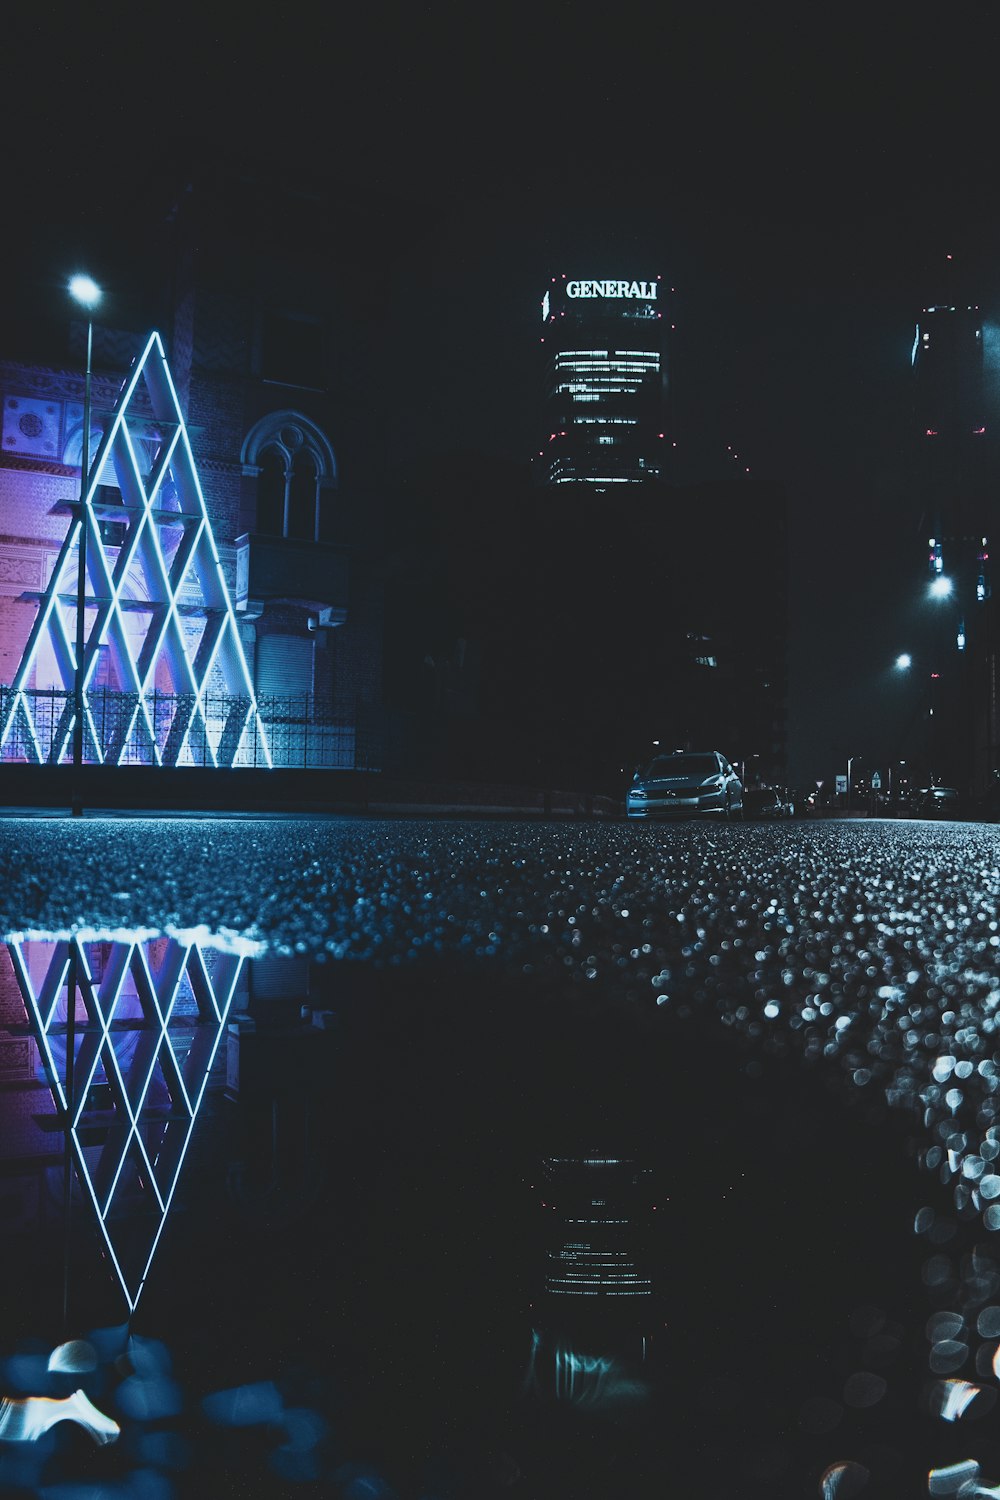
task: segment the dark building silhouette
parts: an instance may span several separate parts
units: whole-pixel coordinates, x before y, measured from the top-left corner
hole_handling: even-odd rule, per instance
[[[560,486],[547,491],[544,505],[524,468],[487,462],[482,455],[457,454],[399,480],[394,501],[400,519],[387,579],[386,693],[404,741],[414,746],[421,775],[439,766],[492,780],[620,796],[633,763],[648,758],[654,740],[722,750],[753,779],[782,780],[785,766],[787,671],[787,548],[785,498],[780,488],[748,479],[695,486],[631,485],[627,504],[609,508],[607,497],[588,486]]]
[[[997,471],[995,440],[989,429],[987,392],[984,376],[984,328],[980,307],[957,295],[953,285],[948,300],[924,306],[917,321],[912,352],[913,386],[913,485],[926,545],[926,599],[919,628],[913,753],[922,779],[954,784],[964,793],[983,791],[995,764],[995,678],[991,596],[990,543],[994,506],[990,485]]]

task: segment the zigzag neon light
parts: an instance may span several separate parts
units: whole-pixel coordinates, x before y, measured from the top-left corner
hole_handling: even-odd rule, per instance
[[[161,964],[153,968],[147,943],[125,939],[109,943],[102,978],[95,980],[87,944],[76,938],[44,945],[45,971],[38,986],[33,982],[29,957],[33,939],[14,938],[7,940],[17,981],[38,1044],[47,1078],[70,1141],[73,1158],[130,1313],[140,1300],[170,1208],[245,959],[241,954],[216,954],[210,967],[199,943],[168,939]],[[122,1185],[125,1163],[134,1151],[142,1165],[138,1178],[144,1206],[152,1211],[156,1223],[143,1252],[142,1272],[130,1275],[115,1243],[111,1218]],[[68,1018],[68,980],[74,958],[87,1022],[77,1028],[72,1112],[68,1112],[60,1058],[53,1049],[53,1038],[67,1036],[67,1020],[58,1018],[60,1000]],[[113,1098],[112,1118],[91,1103],[92,1091],[102,1076]],[[197,1007],[197,1017],[176,1015],[177,1003],[186,981]],[[146,1106],[157,1070],[170,1107]],[[183,1062],[175,1049],[176,1032],[194,1033]],[[88,1159],[96,1135],[104,1132],[96,1162]]]
[[[272,759],[186,429],[160,337],[154,331],[124,384],[86,480],[82,513],[72,518],[16,673],[0,734],[1,755],[17,723],[26,727],[29,750],[37,761],[62,762],[72,742],[76,669],[75,634],[68,617],[76,608],[75,568],[81,534],[86,540],[89,629],[85,629],[83,676],[86,743],[92,759],[116,765],[136,756],[159,765],[196,763],[193,733],[199,729],[210,765],[235,765],[247,748],[248,733],[256,732],[260,760],[270,768]],[[63,695],[60,721],[52,726],[48,755],[34,717],[39,699],[28,683],[42,664],[45,647],[55,667],[54,683]],[[117,693],[128,709],[101,742],[91,700],[102,648],[107,654]],[[97,510],[108,513],[98,496],[110,466],[116,478],[122,504],[111,503],[110,514],[126,527],[113,568],[101,536]],[[225,717],[213,724],[209,710],[210,678],[220,674],[227,702]],[[201,614],[202,627],[189,648],[183,619]],[[152,696],[172,709],[162,731],[151,709]],[[129,630],[128,614],[148,616],[144,629]],[[179,529],[183,534],[171,550],[162,533]],[[161,504],[168,476],[175,492],[167,506]],[[160,673],[170,682],[170,693],[158,694]],[[135,594],[133,572],[141,575],[144,593]],[[146,480],[139,454],[141,444],[148,459]],[[152,412],[153,434],[141,433]],[[140,410],[139,397],[142,389],[149,404]]]

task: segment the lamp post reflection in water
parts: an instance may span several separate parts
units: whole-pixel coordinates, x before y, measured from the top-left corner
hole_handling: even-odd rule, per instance
[[[65,1101],[63,1112],[64,1149],[63,1178],[64,1247],[63,1270],[63,1328],[65,1337],[69,1336],[69,1298],[72,1218],[72,1133],[76,1028],[76,1002],[79,989],[79,952],[77,943],[71,943],[67,974],[66,1013]]]

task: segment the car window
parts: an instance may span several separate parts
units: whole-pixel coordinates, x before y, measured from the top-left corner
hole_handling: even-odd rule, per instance
[[[676,777],[708,777],[719,773],[719,760],[714,754],[700,753],[684,753],[676,755],[654,757],[643,773],[643,779],[650,779]]]

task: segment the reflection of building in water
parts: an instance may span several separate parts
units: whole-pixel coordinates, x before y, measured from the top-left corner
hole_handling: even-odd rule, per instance
[[[576,1158],[547,1157],[543,1162],[544,1190],[543,1206],[550,1210],[553,1222],[547,1237],[544,1297],[624,1302],[645,1311],[654,1293],[647,1248],[652,1207],[649,1198],[651,1172],[629,1158],[596,1155]]]
[[[652,1200],[652,1172],[630,1157],[595,1152],[585,1155],[545,1158],[542,1163],[540,1201],[543,1218],[541,1291],[525,1388],[530,1392],[595,1408],[634,1402],[648,1393],[637,1366],[651,1355],[655,1308],[652,1229],[656,1206]]]
[[[228,1190],[244,1209],[280,1217],[286,1228],[293,1214],[311,1210],[321,1177],[316,1145],[336,1062],[336,1014],[328,1008],[330,983],[318,981],[316,966],[303,956],[284,956],[269,952],[248,963],[247,1008],[232,1018],[228,1029],[226,1096],[239,1109],[241,1155],[228,1166]]]

